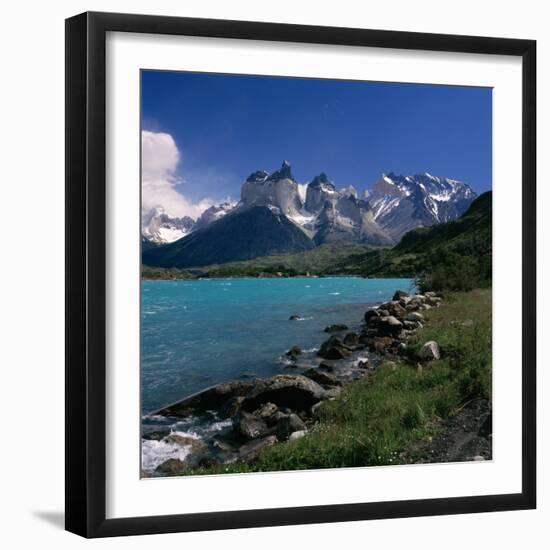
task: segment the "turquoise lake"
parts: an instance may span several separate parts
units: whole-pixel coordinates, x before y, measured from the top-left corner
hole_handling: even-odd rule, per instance
[[[285,371],[284,353],[295,344],[312,352],[329,336],[322,330],[329,324],[344,323],[351,329],[359,328],[365,311],[369,306],[391,299],[396,289],[413,290],[413,281],[409,279],[367,279],[351,277],[331,277],[327,278],[269,278],[210,279],[186,281],[142,281],[141,338],[141,382],[142,414],[147,414],[184,397],[218,383],[246,376],[271,376]],[[290,315],[300,315],[301,321],[289,321]]]

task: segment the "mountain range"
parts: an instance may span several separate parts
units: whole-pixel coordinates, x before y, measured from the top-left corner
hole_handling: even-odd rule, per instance
[[[241,198],[238,204],[223,203],[209,208],[196,220],[187,217],[171,218],[159,207],[142,217],[143,263],[148,266],[185,268],[252,259],[256,257],[305,251],[327,243],[358,243],[369,246],[389,246],[398,243],[403,235],[415,228],[430,226],[453,220],[461,216],[468,208],[477,195],[468,184],[454,179],[433,176],[428,173],[412,176],[402,176],[392,173],[384,174],[370,192],[360,197],[353,186],[338,189],[323,172],[304,185],[295,180],[289,163],[284,161],[280,169],[272,173],[263,170],[255,171],[246,179],[241,188]]]

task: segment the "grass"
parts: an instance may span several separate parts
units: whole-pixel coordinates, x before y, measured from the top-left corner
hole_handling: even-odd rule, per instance
[[[366,379],[348,385],[336,400],[322,403],[319,411],[320,419],[315,429],[299,440],[276,445],[263,451],[256,462],[251,464],[230,464],[189,471],[185,475],[312,469],[399,464],[401,452],[411,443],[431,437],[440,429],[441,421],[450,418],[465,402],[478,397],[491,399],[491,289],[478,289],[470,292],[446,294],[443,306],[426,312],[427,323],[409,342],[410,360],[387,363]],[[442,358],[418,370],[414,357],[424,342],[435,339],[441,346]]]

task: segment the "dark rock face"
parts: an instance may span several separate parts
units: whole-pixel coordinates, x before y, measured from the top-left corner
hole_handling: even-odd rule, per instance
[[[284,160],[280,169],[271,174],[267,179],[273,181],[278,181],[283,179],[287,179],[294,180],[291,170],[291,164],[286,160]]]
[[[242,409],[251,412],[257,409],[265,403],[270,402],[276,405],[280,408],[288,408],[292,410],[307,410],[315,403],[323,399],[325,393],[322,387],[312,380],[304,376],[298,375],[278,375],[261,383],[247,395],[242,404]]]
[[[263,182],[269,177],[269,173],[267,171],[263,170],[259,170],[254,172],[245,180],[248,182]]]

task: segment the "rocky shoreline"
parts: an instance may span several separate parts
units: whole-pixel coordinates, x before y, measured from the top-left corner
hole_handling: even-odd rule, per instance
[[[318,410],[323,401],[336,399],[345,385],[367,377],[383,363],[391,368],[393,358],[410,356],[406,340],[425,323],[423,311],[442,305],[442,298],[431,292],[413,295],[398,289],[391,300],[367,310],[360,331],[350,331],[346,325],[329,325],[324,331],[332,335],[321,345],[314,358],[307,357],[299,347],[294,346],[286,352],[288,374],[281,374],[265,379],[247,379],[218,384],[153,413],[158,417],[176,420],[191,417],[208,416],[225,423],[226,428],[206,439],[173,432],[168,428],[144,433],[142,438],[185,448],[185,458],[170,458],[159,464],[153,472],[141,472],[145,476],[166,476],[182,474],[187,470],[237,462],[246,463],[254,462],[262,450],[278,443],[305,437],[318,423]],[[437,342],[425,342],[415,359],[418,368],[422,368],[422,364],[441,357]],[[299,320],[299,316],[291,315],[289,322]]]

